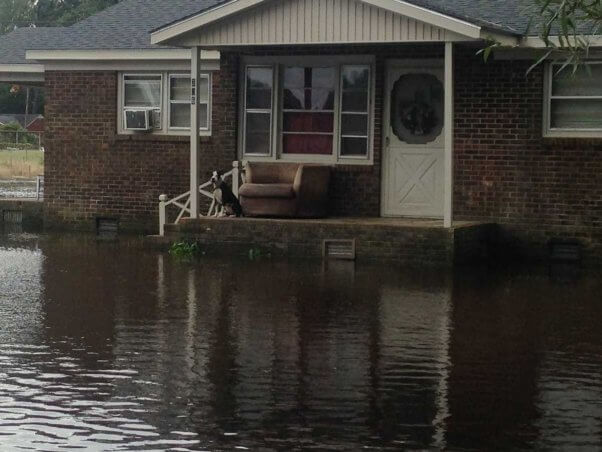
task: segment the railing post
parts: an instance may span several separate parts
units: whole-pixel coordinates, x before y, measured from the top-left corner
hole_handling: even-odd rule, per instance
[[[234,195],[238,198],[239,187],[240,175],[239,165],[239,161],[233,161],[232,164],[233,169],[232,172],[232,191]]]
[[[159,196],[160,203],[159,204],[159,234],[160,236],[164,236],[164,230],[166,222],[166,207],[167,195],[163,194]]]
[[[40,175],[36,176],[36,200],[39,201],[40,199]]]

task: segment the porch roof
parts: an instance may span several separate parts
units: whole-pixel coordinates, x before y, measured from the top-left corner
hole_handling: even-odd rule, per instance
[[[424,7],[415,1],[385,0],[230,0],[159,28],[151,33],[151,43],[189,47],[200,46],[207,48],[218,48],[232,46],[263,45],[332,44],[472,41],[493,37],[507,44],[517,44],[521,34],[512,28],[478,19],[468,20],[457,14],[447,14],[439,8]]]

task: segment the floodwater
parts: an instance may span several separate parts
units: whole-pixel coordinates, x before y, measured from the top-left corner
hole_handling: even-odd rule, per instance
[[[570,268],[460,269],[453,274],[439,270],[333,263],[204,258],[192,264],[141,247],[137,240],[98,241],[90,236],[0,235],[0,451],[131,450],[259,451],[328,450],[344,451],[424,449],[469,450],[600,450],[602,430],[602,285],[600,274]]]
[[[0,180],[0,198],[36,198],[36,180]]]

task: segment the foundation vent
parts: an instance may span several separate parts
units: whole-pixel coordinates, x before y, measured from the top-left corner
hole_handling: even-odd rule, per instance
[[[97,235],[102,236],[113,236],[117,235],[118,231],[118,222],[116,219],[104,218],[96,218],[96,225]]]
[[[581,260],[582,250],[581,244],[576,240],[553,240],[549,242],[550,252],[550,259],[554,261],[568,261],[575,262]]]
[[[4,210],[2,213],[2,219],[5,224],[22,224],[23,219],[23,215],[22,211],[18,210]]]
[[[355,239],[325,239],[323,242],[323,257],[329,259],[334,259],[355,260],[356,254]]]

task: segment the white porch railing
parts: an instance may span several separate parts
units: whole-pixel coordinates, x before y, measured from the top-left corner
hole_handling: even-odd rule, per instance
[[[40,175],[36,176],[36,200],[38,200],[38,201],[42,198],[43,194],[44,182],[44,177],[43,175]]]
[[[178,224],[186,213],[191,214],[190,203],[190,191],[169,200],[166,194],[159,195],[159,232],[160,236],[164,236],[165,226],[167,222],[167,207],[174,206],[180,209],[174,224]],[[199,215],[203,217],[219,216],[222,212],[217,205],[212,192],[206,189],[212,185],[211,179],[199,186],[198,191],[202,195],[212,200],[206,215]],[[238,193],[241,177],[240,165],[237,160],[232,163],[232,169],[221,176],[225,180],[230,179],[234,195],[238,197]]]

